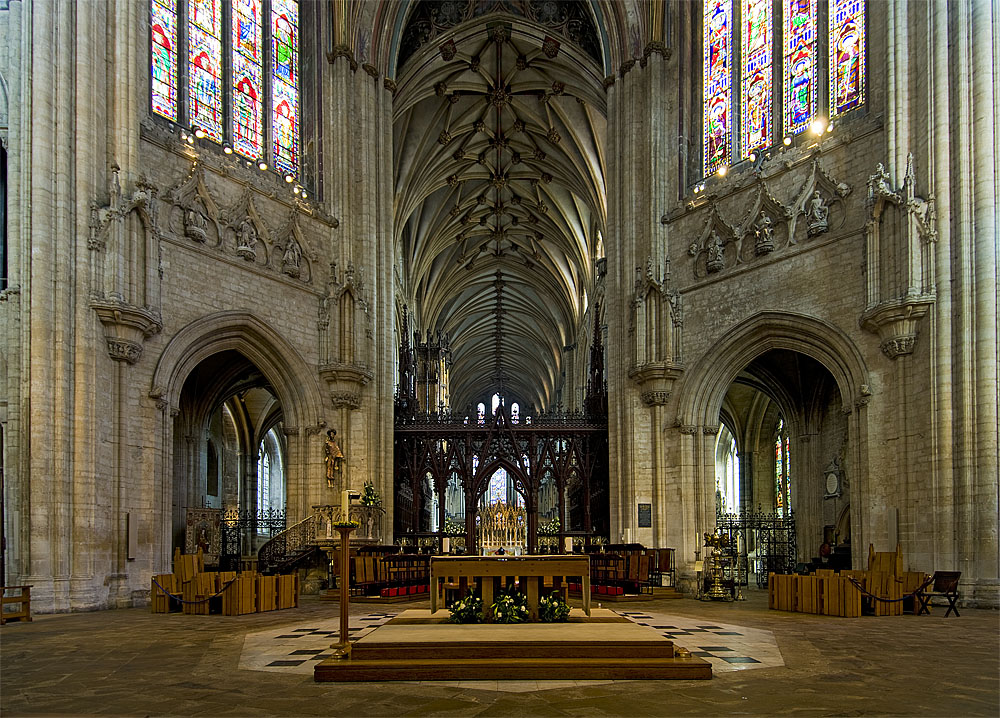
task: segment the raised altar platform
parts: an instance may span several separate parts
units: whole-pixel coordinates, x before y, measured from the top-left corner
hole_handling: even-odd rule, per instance
[[[332,658],[317,663],[313,672],[316,682],[354,682],[493,679],[498,680],[582,680],[605,679],[620,680],[711,679],[711,664],[699,657],[675,655],[674,643],[648,627],[640,626],[606,609],[594,609],[589,618],[579,609],[573,609],[568,623],[480,624],[448,624],[449,612],[443,609],[433,613],[425,609],[409,609],[352,644],[350,658]]]

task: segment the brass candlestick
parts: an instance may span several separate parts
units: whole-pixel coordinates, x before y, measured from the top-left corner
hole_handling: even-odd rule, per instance
[[[334,658],[349,658],[351,651],[351,645],[349,639],[349,539],[350,533],[356,529],[355,525],[347,523],[342,523],[334,525],[340,535],[340,574],[339,578],[340,598],[340,642],[331,646],[335,649]]]
[[[723,577],[722,554],[722,549],[728,545],[728,536],[719,532],[718,527],[713,535],[705,531],[705,546],[712,548],[710,559],[711,564],[709,569],[711,581],[709,589],[704,598],[708,600],[733,600],[732,596],[725,591],[722,582]]]

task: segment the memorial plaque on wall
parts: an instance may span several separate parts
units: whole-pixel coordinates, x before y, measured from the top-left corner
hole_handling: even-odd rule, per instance
[[[647,503],[638,503],[638,528],[652,528],[651,517],[651,504]]]

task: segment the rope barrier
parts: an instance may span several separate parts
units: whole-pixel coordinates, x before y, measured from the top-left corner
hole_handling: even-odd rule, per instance
[[[901,602],[909,598],[914,598],[926,588],[932,582],[932,578],[927,580],[920,586],[911,593],[905,595],[898,599],[888,599],[877,596],[864,589],[862,585],[853,577],[847,576],[848,580],[864,595],[875,600],[885,603]]]
[[[154,578],[152,580],[155,585],[168,597],[178,601],[183,604],[199,604],[208,602],[210,600],[219,596],[227,590],[237,579],[238,577],[232,579],[225,584],[218,592],[213,595],[203,599],[190,601],[186,600],[179,596],[172,594],[168,591]]]

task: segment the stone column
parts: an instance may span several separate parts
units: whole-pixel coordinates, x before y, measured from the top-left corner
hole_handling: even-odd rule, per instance
[[[365,286],[366,316],[356,317],[353,367],[329,385],[342,409],[334,415],[344,424],[344,449],[347,460],[345,475],[350,488],[359,490],[369,480],[384,498],[387,511],[384,528],[391,533],[392,519],[392,400],[394,384],[393,360],[392,181],[392,95],[374,66],[360,66],[344,47],[329,56],[326,127],[327,147],[333,148],[329,189],[333,214],[341,219],[340,235],[345,238],[335,254],[341,267],[355,266]],[[345,380],[354,384],[348,388],[334,384]],[[344,399],[346,395],[357,394],[357,401]],[[337,347],[331,346],[331,357],[336,356]]]
[[[667,410],[653,411],[640,400],[640,393],[654,391],[660,392],[656,404],[663,407],[670,392],[666,386],[640,386],[628,376],[634,360],[629,332],[636,267],[656,266],[661,277],[666,257],[666,229],[660,222],[664,203],[676,176],[671,152],[676,150],[668,140],[673,114],[668,102],[667,57],[655,51],[640,62],[630,60],[623,65],[619,76],[608,89],[607,173],[608,199],[608,259],[606,323],[609,329],[607,352],[609,407],[609,472],[610,540],[618,540],[628,528],[630,536],[637,536],[637,517],[633,497],[661,495],[664,481],[662,463],[647,460],[654,453],[654,444],[664,440],[662,422]],[[665,506],[653,505],[654,525],[663,525]]]

